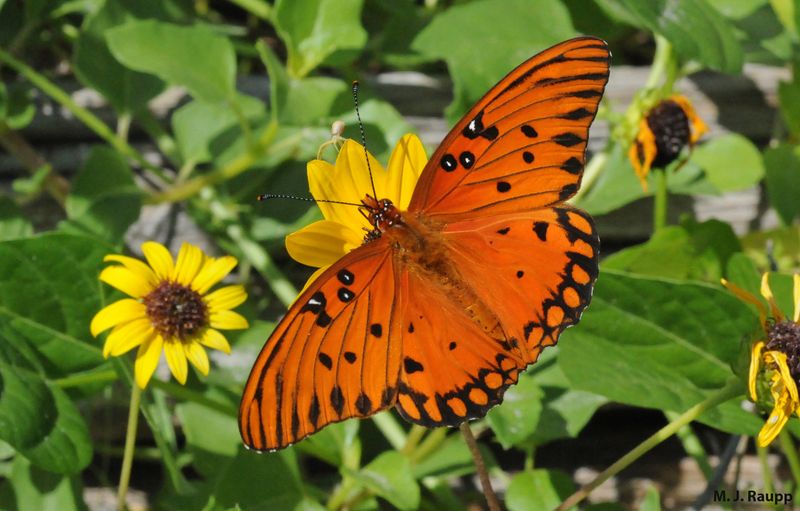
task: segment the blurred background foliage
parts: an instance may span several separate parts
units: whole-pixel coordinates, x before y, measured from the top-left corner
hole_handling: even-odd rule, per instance
[[[793,0],[454,0],[450,1],[340,0],[165,0],[0,0],[0,144],[22,173],[0,175],[0,501],[4,509],[85,509],[86,487],[113,487],[117,481],[132,360],[105,360],[88,327],[92,315],[115,298],[97,279],[105,253],[137,253],[142,240],[152,238],[174,247],[188,239],[239,258],[238,276],[252,296],[242,310],[254,327],[233,338],[234,355],[215,358],[208,378],[191,375],[186,387],[158,378],[145,395],[141,413],[148,424],[139,441],[132,486],[146,491],[150,507],[170,509],[458,509],[481,501],[469,452],[457,432],[411,428],[390,411],[372,420],[339,423],[283,452],[259,455],[243,450],[236,425],[237,405],[250,363],[309,272],[286,260],[283,236],[321,217],[317,208],[301,201],[255,203],[257,193],[307,194],[305,165],[329,137],[334,120],[346,122],[345,137],[358,138],[350,83],[362,80],[361,107],[369,149],[384,162],[399,136],[416,128],[386,98],[385,76],[434,77],[452,89],[443,115],[451,125],[505,73],[541,49],[579,34],[599,35],[611,44],[614,65],[647,67],[647,82],[622,105],[604,101],[597,123],[608,127],[594,143],[582,190],[573,203],[602,219],[652,194],[643,190],[626,155],[644,111],[677,90],[683,77],[712,72],[731,80],[753,64],[792,70],[777,90],[777,117],[762,140],[714,129],[690,155],[649,177],[652,191],[661,172],[672,195],[717,196],[762,187],[763,209],[776,212],[771,223],[734,230],[727,221],[685,218],[623,248],[610,244],[592,304],[579,326],[572,329],[508,390],[504,404],[473,425],[509,510],[551,509],[576,489],[571,471],[585,461],[556,469],[538,465],[536,453],[548,444],[568,448],[600,408],[615,403],[663,411],[669,417],[698,404],[746,370],[741,347],[758,330],[756,313],[718,286],[720,276],[757,291],[761,270],[795,271],[798,265],[800,198],[800,52],[800,3]],[[754,435],[764,420],[742,407],[744,383],[739,396],[698,417],[721,435]],[[93,144],[67,165],[56,164],[32,137],[34,125],[64,146],[87,132]],[[709,453],[690,428],[683,429],[682,444],[711,480]],[[791,310],[790,279],[777,276],[775,294]],[[652,488],[636,504],[643,510],[661,509],[658,492]],[[777,488],[797,490],[796,478],[778,479]],[[59,115],[80,127],[57,131]],[[411,86],[412,105],[427,101]],[[612,501],[590,509],[625,509]],[[606,462],[625,452],[604,452]],[[88,103],[80,93],[95,91]]]

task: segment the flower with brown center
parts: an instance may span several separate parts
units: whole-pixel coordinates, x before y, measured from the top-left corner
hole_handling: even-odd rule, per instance
[[[185,383],[188,372],[187,359],[204,375],[208,373],[210,364],[204,346],[230,353],[230,346],[218,329],[247,329],[247,320],[232,309],[244,302],[247,296],[242,285],[226,286],[209,293],[210,288],[223,279],[238,262],[231,256],[215,258],[206,256],[198,247],[184,243],[175,262],[167,249],[157,242],[146,242],[141,247],[149,265],[130,257],[113,254],[105,257],[105,261],[121,263],[104,268],[99,279],[131,296],[106,306],[95,315],[90,326],[92,335],[96,336],[105,330],[112,329],[105,342],[103,356],[119,356],[138,346],[135,368],[135,377],[138,387],[145,388],[155,370],[163,350],[171,372],[181,384]]]
[[[791,319],[786,317],[778,307],[769,284],[769,273],[762,275],[761,294],[768,304],[767,309],[758,297],[723,279],[722,283],[740,299],[757,307],[764,336],[752,345],[748,382],[750,396],[754,402],[772,406],[772,410],[757,438],[758,444],[763,447],[769,445],[778,435],[792,414],[800,412],[800,399],[798,395],[798,382],[800,378],[800,302],[800,275],[794,275],[794,310]]]
[[[680,95],[673,95],[657,104],[648,111],[640,121],[638,132],[629,150],[629,158],[640,181],[644,190],[647,190],[646,178],[652,168],[664,168],[677,159],[685,147],[692,148],[703,134],[708,130],[707,126],[697,115],[688,99]]]

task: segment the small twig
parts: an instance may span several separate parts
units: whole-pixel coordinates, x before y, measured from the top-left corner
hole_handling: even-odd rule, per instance
[[[467,421],[460,424],[460,429],[473,458],[476,469],[480,479],[484,495],[486,499],[490,511],[501,511],[501,507],[498,499],[492,487],[486,466],[477,444],[476,440],[471,430]]]

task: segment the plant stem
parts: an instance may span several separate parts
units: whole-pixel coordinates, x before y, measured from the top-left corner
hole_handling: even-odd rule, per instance
[[[656,50],[648,79],[643,89],[650,89],[655,88],[660,80],[665,76],[669,79],[670,75],[669,68],[672,57],[671,45],[667,39],[660,35],[655,34]]]
[[[563,502],[555,511],[564,511],[576,505],[586,498],[593,490],[628,466],[656,446],[677,432],[680,428],[694,420],[708,410],[742,393],[739,379],[732,379],[721,389],[685,412],[645,440],[597,476],[593,481],[581,488]]]
[[[52,382],[62,389],[95,383],[105,383],[114,381],[119,378],[117,372],[112,369],[106,369],[108,370],[96,371],[93,370],[75,374],[55,380]]]
[[[680,440],[686,452],[694,459],[707,481],[710,480],[714,472],[708,460],[708,456],[699,439],[695,434],[690,425],[688,424],[678,430],[676,434]],[[675,420],[680,416],[676,412],[666,411],[665,415],[669,421]]]
[[[653,169],[656,175],[656,187],[654,199],[653,223],[654,229],[655,233],[667,225],[668,200],[668,195],[667,174],[666,169],[661,168]]]
[[[165,381],[153,378],[149,384],[182,401],[188,401],[196,403],[227,416],[232,417],[237,417],[238,411],[236,408],[227,404],[211,399],[204,395],[188,388],[182,385],[176,384],[170,381]]]
[[[64,177],[57,174],[49,163],[37,153],[33,147],[16,131],[12,129],[4,122],[0,121],[0,145],[4,148],[27,168],[30,173],[34,174],[41,168],[45,166],[48,168],[48,173],[44,180],[43,187],[57,203],[63,208],[70,189],[70,184]]]
[[[43,92],[65,107],[77,118],[120,153],[135,160],[143,167],[151,171],[166,180],[163,170],[147,161],[144,157],[124,140],[116,135],[106,124],[88,110],[80,106],[64,91],[44,76],[0,48],[0,62],[4,62],[26,78]]]
[[[470,428],[468,421],[464,421],[460,426],[461,431],[475,463],[476,470],[479,476],[485,497],[490,511],[501,511],[501,507],[498,499],[492,488],[487,469],[481,453],[478,446],[475,438]]]
[[[117,497],[117,507],[118,511],[124,511],[126,508],[126,497],[129,485],[137,431],[139,410],[142,394],[142,390],[138,385],[134,384],[132,388],[124,452]]]
[[[796,497],[800,489],[800,459],[798,459],[798,452],[790,434],[784,429],[779,435],[781,447],[788,462],[794,481],[794,491]]]
[[[400,450],[407,443],[407,437],[405,432],[393,415],[387,411],[383,413],[380,413],[372,417],[373,422],[389,443],[394,450]]]

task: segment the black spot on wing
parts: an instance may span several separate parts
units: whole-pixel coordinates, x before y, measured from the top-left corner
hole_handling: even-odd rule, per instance
[[[505,193],[508,192],[511,188],[511,184],[505,181],[501,181],[497,182],[496,187],[497,191],[501,193]]]
[[[353,364],[357,360],[357,356],[354,352],[346,351],[343,356],[348,363]]]
[[[333,408],[340,417],[344,407],[344,397],[340,386],[335,385],[331,391],[330,398],[330,403]]]
[[[382,334],[382,325],[377,323],[373,323],[375,324],[370,325],[370,333],[375,337],[381,338]]]
[[[577,192],[578,188],[578,184],[568,184],[563,187],[559,193],[559,200],[562,201],[567,199],[572,196]]]
[[[325,353],[321,352],[320,352],[318,356],[318,359],[320,363],[328,369],[330,370],[332,367],[332,360],[330,356]]]
[[[359,413],[363,415],[369,414],[372,410],[372,404],[370,398],[366,394],[362,393],[357,397],[356,404],[356,408]]]
[[[319,418],[320,412],[320,405],[318,397],[317,397],[316,392],[313,396],[311,404],[309,408],[308,418],[311,423],[316,427],[317,426],[317,422]]]
[[[510,231],[510,227],[506,227],[498,230],[497,231],[498,234],[505,235]]]
[[[586,141],[579,136],[575,134],[570,132],[565,133],[559,134],[553,137],[553,141],[562,146],[567,147],[571,147],[579,144]]]
[[[533,223],[533,230],[536,234],[540,241],[546,241],[547,237],[547,232],[549,224],[543,221],[538,221]]]
[[[354,283],[354,274],[346,269],[341,269],[337,274],[338,280],[344,285],[350,285]]]
[[[451,154],[447,153],[442,157],[440,161],[440,165],[443,170],[447,172],[451,172],[455,170],[457,166],[456,158]]]
[[[581,107],[561,115],[560,118],[570,120],[578,120],[583,119],[589,117],[593,117],[594,113],[585,108]]]
[[[410,357],[406,356],[404,359],[404,369],[407,374],[414,374],[412,373],[423,371],[424,369],[423,365],[419,362],[415,360]]]
[[[576,175],[580,173],[583,169],[583,165],[581,161],[577,158],[573,156],[564,162],[560,168],[572,174]]]
[[[538,132],[532,126],[528,125],[522,125],[520,129],[525,136],[529,138],[534,138],[538,137]]]

